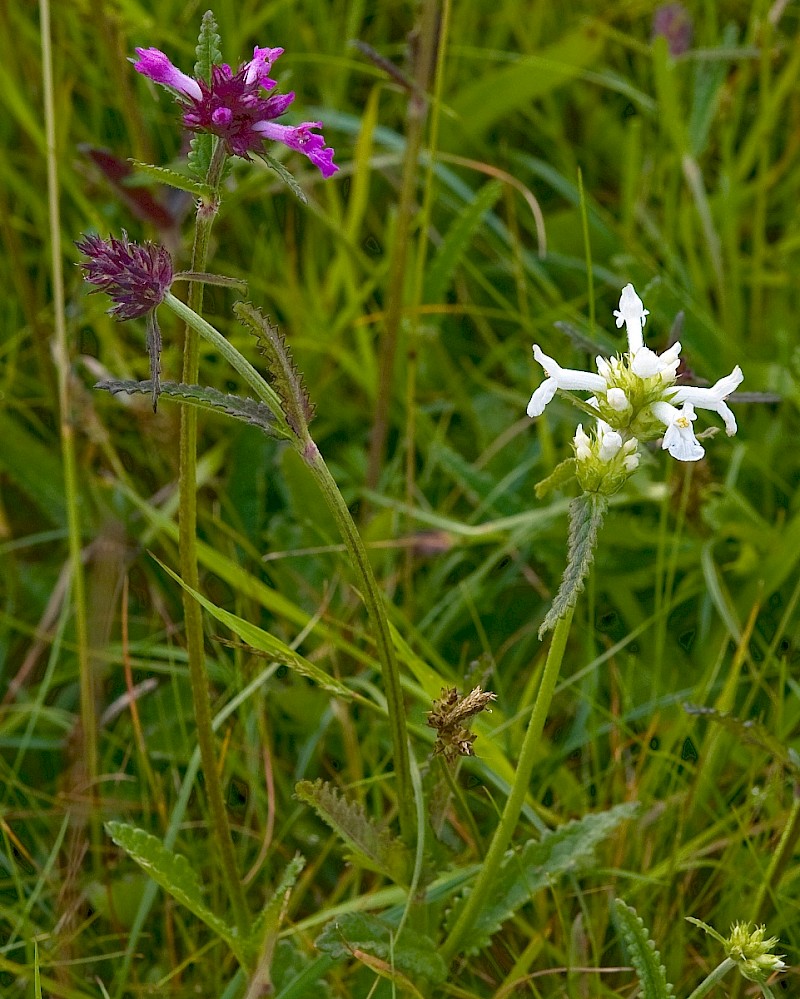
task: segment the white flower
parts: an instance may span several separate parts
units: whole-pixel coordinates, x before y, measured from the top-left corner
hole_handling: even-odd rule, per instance
[[[687,386],[677,388],[671,398],[671,403],[690,403],[695,407],[714,411],[723,419],[728,436],[734,435],[737,430],[737,424],[733,413],[723,400],[734,391],[743,380],[743,374],[741,368],[737,365],[729,375],[720,379],[710,388],[703,388]]]
[[[692,403],[686,401],[681,410],[666,402],[661,401],[653,404],[652,409],[654,415],[666,425],[662,448],[668,450],[670,455],[681,461],[696,461],[704,456],[704,449],[697,441],[691,423],[697,419]]]
[[[597,433],[599,445],[598,453],[600,460],[606,463],[610,462],[622,448],[623,442],[621,435],[601,420],[597,420]]]
[[[585,433],[581,424],[579,424],[575,432],[574,443],[577,461],[581,461],[588,460],[591,456],[591,438]]]
[[[626,394],[623,389],[615,387],[607,389],[606,398],[608,403],[615,411],[622,412],[631,407]]]
[[[649,310],[644,309],[643,303],[636,293],[633,285],[629,283],[623,288],[619,304],[619,309],[613,312],[618,329],[625,323],[630,353],[632,357],[643,347],[643,330]]]
[[[554,359],[544,354],[538,345],[533,345],[533,353],[536,360],[542,367],[548,377],[534,392],[527,408],[527,415],[532,418],[542,414],[546,406],[553,398],[557,389],[599,391],[606,393],[606,381],[601,375],[569,369],[561,368]]]

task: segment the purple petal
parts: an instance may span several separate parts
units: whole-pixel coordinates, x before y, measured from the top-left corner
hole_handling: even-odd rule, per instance
[[[148,77],[154,81],[197,101],[202,99],[202,90],[195,79],[183,73],[175,67],[164,53],[155,48],[144,49],[136,48],[138,60],[134,62],[134,68],[140,73]]]
[[[333,162],[334,150],[330,147],[325,147],[324,137],[310,130],[323,127],[321,122],[305,122],[295,127],[285,126],[269,121],[262,121],[254,124],[253,129],[268,139],[280,142],[292,149],[305,155],[321,172],[324,178],[330,177],[339,169]]]

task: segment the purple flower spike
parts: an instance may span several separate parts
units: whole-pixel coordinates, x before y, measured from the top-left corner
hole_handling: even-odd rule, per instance
[[[183,73],[175,67],[164,53],[155,48],[144,49],[136,48],[138,61],[134,62],[134,69],[158,83],[168,87],[190,99],[202,100],[202,92],[196,80]]]
[[[106,241],[96,235],[88,235],[75,246],[90,259],[81,263],[87,283],[96,286],[91,291],[104,291],[115,303],[108,312],[119,321],[134,319],[152,313],[164,299],[173,280],[173,270],[170,255],[164,247],[148,242],[141,245],[131,242],[124,231],[120,240],[112,236]]]
[[[227,64],[213,65],[210,81],[191,77],[178,70],[161,50],[136,48],[138,60],[133,63],[136,70],[177,94],[184,126],[191,131],[212,133],[222,140],[230,154],[249,159],[251,153],[264,153],[264,139],[278,141],[305,155],[328,178],[339,169],[333,162],[334,149],[325,146],[324,137],[311,132],[311,128],[322,128],[319,123],[304,123],[294,128],[275,124],[273,120],[284,113],[294,99],[294,93],[265,95],[278,85],[269,76],[273,63],[284,53],[282,48],[255,47],[252,59],[242,64],[235,74]]]

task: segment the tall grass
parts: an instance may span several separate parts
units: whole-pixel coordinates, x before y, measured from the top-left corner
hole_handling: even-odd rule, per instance
[[[635,982],[608,907],[612,895],[627,900],[645,920],[678,994],[689,994],[722,955],[684,916],[695,916],[726,934],[734,919],[764,921],[792,964],[800,946],[797,784],[800,553],[797,289],[798,257],[798,13],[791,4],[690,3],[693,44],[678,57],[651,36],[653,4],[455,4],[441,38],[418,155],[408,156],[410,90],[350,42],[363,41],[413,80],[418,6],[296,1],[216,3],[225,56],[234,66],[258,44],[284,45],[279,77],[307,118],[319,116],[342,170],[331,182],[289,156],[310,203],[305,208],[258,163],[234,168],[213,233],[214,259],[285,332],[317,407],[313,435],[360,526],[394,626],[413,754],[426,800],[442,804],[421,880],[433,900],[415,928],[438,942],[458,885],[481,864],[507,798],[547,651],[536,634],[558,585],[566,551],[566,496],[537,501],[532,488],[568,453],[575,413],[558,399],[532,424],[523,409],[540,375],[529,354],[534,340],[574,367],[624,347],[610,315],[629,280],[647,301],[649,343],[663,349],[676,322],[693,376],[711,381],[739,362],[746,373],[736,438],[718,435],[697,467],[647,460],[607,515],[591,580],[579,604],[514,847],[585,815],[637,800],[641,812],[597,847],[594,862],[531,896],[477,954],[459,953],[436,996],[617,995]],[[52,10],[53,84],[43,74],[40,12],[31,4],[0,7],[0,228],[3,301],[0,353],[0,696],[0,992],[33,995],[35,969],[50,996],[245,995],[236,960],[215,934],[153,884],[101,829],[114,819],[142,827],[190,860],[210,911],[225,911],[226,889],[211,846],[188,675],[181,589],[162,566],[178,569],[178,408],[92,391],[101,376],[147,377],[143,326],[114,323],[82,286],[73,241],[86,230],[163,240],[187,267],[190,200],[150,185],[175,224],[158,228],[135,213],[142,200],[108,183],[86,146],[165,165],[183,154],[172,103],[125,62],[136,46],[158,46],[189,69],[203,5],[73,1]],[[390,830],[396,819],[389,730],[374,639],[333,519],[297,453],[231,421],[201,416],[198,441],[198,581],[204,599],[280,640],[338,684],[338,695],[246,646],[208,612],[202,617],[220,772],[248,909],[258,915],[297,851],[307,859],[284,912],[272,967],[277,996],[414,994],[344,933],[341,957],[313,944],[331,920],[367,910],[398,926],[409,894],[346,856],[340,840],[296,794],[297,782],[324,778]],[[475,751],[446,786],[425,717],[444,686],[495,690],[493,713],[477,721]],[[208,287],[204,314],[257,366],[255,343],[231,318],[232,292]],[[53,99],[59,211],[47,199],[46,98]],[[181,328],[164,312],[164,372],[179,377]],[[201,345],[202,378],[225,392],[243,386]],[[747,730],[684,710],[685,701],[759,724]],[[61,246],[62,311],[49,253]],[[384,412],[386,441],[376,448],[373,427]],[[70,361],[57,349],[63,320]],[[387,364],[387,325],[397,341]]]

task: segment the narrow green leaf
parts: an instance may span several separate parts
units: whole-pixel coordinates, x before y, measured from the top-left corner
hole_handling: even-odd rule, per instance
[[[321,780],[315,782],[301,781],[295,786],[295,796],[312,806],[320,817],[335,831],[351,850],[353,855],[349,859],[398,883],[407,884],[408,856],[406,848],[387,828],[381,828],[367,817],[361,804],[348,801],[330,784]]]
[[[63,528],[66,524],[66,511],[63,478],[61,463],[52,447],[48,447],[28,431],[22,423],[7,412],[0,410],[0,439],[3,443],[0,449],[0,469],[8,475],[10,481],[34,503],[50,522]]]
[[[545,834],[541,839],[528,842],[519,853],[512,852],[507,855],[492,887],[492,895],[485,902],[470,937],[468,952],[475,953],[488,944],[492,935],[523,905],[538,891],[552,883],[553,879],[567,872],[574,872],[590,868],[594,862],[594,851],[601,842],[609,837],[621,824],[634,816],[638,808],[637,803],[625,803],[604,812],[590,814],[577,821],[573,821]],[[448,916],[448,928],[455,924],[470,889],[467,888]]]
[[[607,498],[598,494],[583,494],[572,501],[569,508],[570,522],[568,561],[559,590],[549,611],[539,630],[540,639],[575,604],[580,593],[583,589],[588,572],[593,560],[598,535],[608,504]]]
[[[211,82],[211,73],[213,65],[222,63],[221,39],[217,23],[212,10],[207,10],[202,17],[196,50],[196,62],[194,68],[194,74],[196,78],[201,78],[208,82]]]
[[[484,185],[474,198],[459,214],[451,226],[431,263],[426,276],[424,290],[424,302],[439,303],[443,300],[458,264],[468,245],[484,216],[494,205],[502,193],[503,187],[501,181],[495,180]]]
[[[179,383],[165,382],[160,384],[160,395],[206,410],[214,411],[258,427],[269,437],[278,437],[273,412],[264,404],[250,398],[220,392],[210,387],[192,386]],[[135,394],[153,394],[153,384],[151,380],[126,380],[108,379],[96,383],[95,388],[107,391],[115,395],[120,393]]]
[[[447,968],[432,937],[405,928],[397,939],[393,939],[394,928],[375,916],[361,913],[349,913],[341,916],[327,924],[315,942],[317,949],[336,959],[352,957],[355,952],[368,954],[416,982],[438,985],[446,980]]]
[[[130,160],[138,174],[143,174],[156,181],[177,189],[185,191],[199,197],[209,198],[213,195],[213,191],[208,185],[169,168],[153,165],[132,159]]]
[[[236,931],[213,913],[204,902],[201,887],[196,874],[186,857],[168,850],[161,841],[140,828],[119,821],[111,821],[105,824],[110,837],[165,890],[177,901],[187,908],[221,938],[225,941],[241,962],[244,956],[242,941],[236,939]]]
[[[729,713],[710,707],[705,707],[684,703],[683,708],[687,714],[707,719],[732,733],[740,743],[754,745],[766,751],[796,775],[800,777],[800,757],[795,749],[785,745],[761,724],[753,719],[742,720]]]
[[[619,899],[614,899],[612,911],[618,932],[623,941],[630,960],[633,965],[640,983],[643,999],[669,999],[673,994],[673,987],[667,982],[666,973],[660,955],[643,922],[634,909]]]
[[[275,933],[279,925],[281,915],[288,894],[294,886],[305,865],[305,859],[298,853],[290,862],[285,869],[282,877],[272,896],[253,924],[250,940],[254,950],[261,951],[264,938],[269,933]]]
[[[307,437],[307,424],[314,418],[314,407],[311,402],[302,377],[294,361],[286,339],[264,314],[249,302],[238,302],[233,305],[233,310],[238,319],[256,338],[258,349],[264,357],[272,381],[272,385],[280,400],[287,423],[299,438]]]
[[[217,620],[224,625],[255,650],[265,654],[275,661],[285,665],[343,699],[351,699],[353,694],[342,682],[332,677],[311,661],[305,658],[274,636],[253,624],[217,606],[190,587],[173,571],[158,559],[152,556],[158,564],[206,610]]]
[[[454,103],[454,110],[471,134],[481,134],[502,118],[518,110],[528,111],[532,102],[579,75],[585,67],[598,65],[604,41],[603,33],[590,24],[566,35],[557,42],[535,55],[521,58],[512,65],[494,71],[485,65],[473,84],[463,89],[459,97]]]
[[[562,486],[571,481],[575,478],[576,461],[574,457],[563,460],[558,464],[550,475],[536,484],[534,488],[535,495],[539,499],[543,499]]]
[[[304,204],[307,204],[307,198],[304,192],[294,177],[284,165],[265,151],[258,153],[269,169],[273,171],[292,191],[297,198]]]

